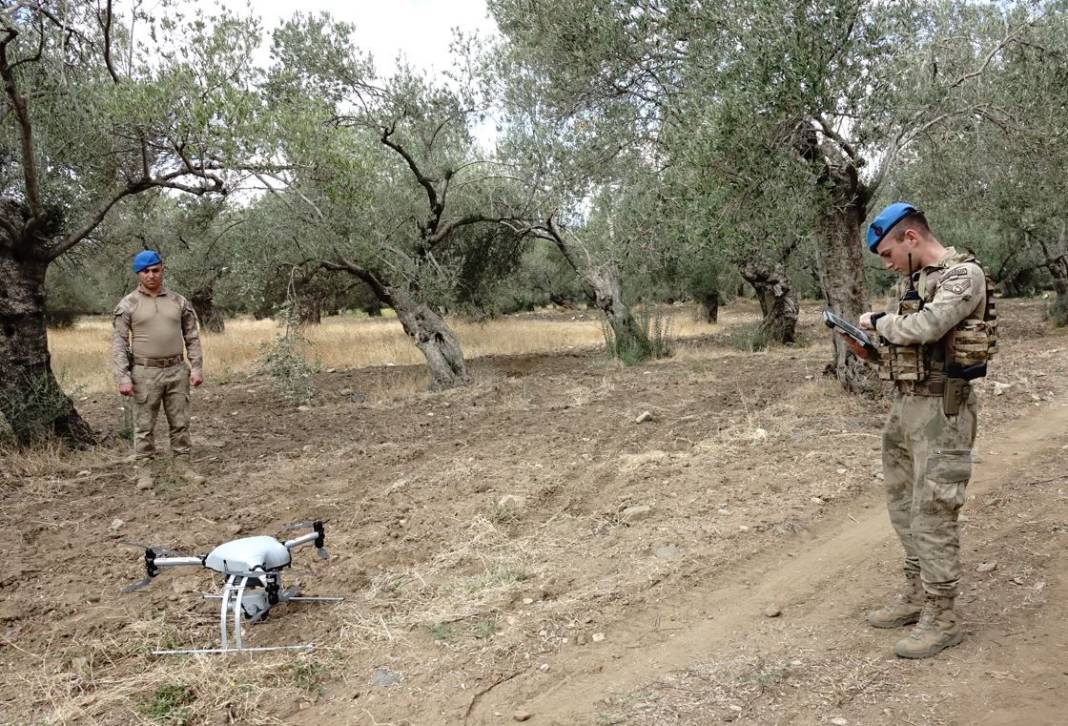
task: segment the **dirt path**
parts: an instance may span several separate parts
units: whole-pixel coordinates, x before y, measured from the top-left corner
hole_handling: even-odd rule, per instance
[[[633,723],[624,711],[613,716],[610,694],[641,703],[641,689],[669,674],[709,661],[726,661],[743,652],[801,650],[826,633],[833,633],[834,648],[844,652],[888,654],[898,634],[873,635],[862,623],[863,612],[895,585],[897,546],[878,492],[873,490],[853,503],[841,516],[813,527],[809,541],[796,541],[793,547],[765,552],[720,573],[709,573],[709,581],[672,600],[630,614],[607,633],[606,640],[585,650],[550,675],[514,678],[480,697],[467,722],[500,723],[518,709],[534,714],[537,723],[568,724]],[[1057,580],[1049,590],[1049,607],[1036,615],[996,624],[972,622],[964,604],[968,641],[942,659],[913,665],[912,680],[930,682],[950,662],[957,671],[951,680],[959,690],[941,716],[962,724],[1064,724],[1062,707],[1068,694],[1067,637],[1055,624],[1064,622],[1066,587],[1063,562],[1055,562]],[[1031,480],[1047,485],[1065,470],[1056,468],[1068,443],[1068,406],[1061,403],[1026,421],[1000,441],[985,443],[991,449],[975,467],[964,518],[970,522],[978,502],[1014,496],[1014,487]],[[1020,544],[1011,536],[1018,523],[993,531],[965,524],[966,579],[976,578],[973,551],[990,546],[1008,558]],[[1032,630],[1035,636],[1008,649],[995,639],[997,633]],[[1065,517],[1064,495],[1057,502],[1046,502],[1045,515]],[[770,605],[782,609],[782,617],[772,620],[763,613]],[[724,721],[744,712],[726,710]],[[1008,519],[1026,519],[1020,511]]]

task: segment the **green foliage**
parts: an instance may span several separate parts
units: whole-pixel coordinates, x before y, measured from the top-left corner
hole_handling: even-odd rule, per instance
[[[321,696],[325,689],[325,682],[329,674],[328,668],[320,662],[302,659],[288,663],[284,666],[284,676],[281,680],[290,684],[316,697]]]
[[[193,687],[180,683],[167,683],[158,687],[151,696],[143,700],[140,709],[145,716],[155,722],[164,726],[185,726],[191,723],[193,718],[191,711],[188,707],[196,701],[197,695]]]
[[[602,320],[602,332],[608,353],[625,366],[631,366],[650,359],[658,359],[668,357],[673,354],[673,341],[670,329],[670,322],[659,306],[653,305],[640,308],[634,315],[628,324],[614,326],[607,320]]]
[[[733,349],[745,352],[754,352],[763,351],[767,349],[771,341],[770,337],[766,334],[764,327],[760,322],[755,322],[737,325],[729,329],[726,335],[728,345]]]
[[[294,405],[309,405],[315,402],[316,392],[313,376],[318,370],[318,366],[308,360],[305,352],[310,346],[297,319],[297,309],[292,305],[287,305],[282,312],[285,327],[283,332],[272,342],[263,344],[259,355],[257,372],[270,378],[275,389],[285,400]]]
[[[424,627],[433,639],[439,641],[448,643],[457,639],[459,632],[453,623],[443,622],[437,623],[424,623]]]

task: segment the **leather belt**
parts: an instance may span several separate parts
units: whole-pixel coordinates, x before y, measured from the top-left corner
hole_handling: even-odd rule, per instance
[[[163,368],[173,366],[182,363],[184,359],[182,355],[178,355],[166,358],[145,358],[134,356],[133,361],[134,365],[158,368]]]
[[[934,397],[940,397],[944,395],[945,386],[943,377],[938,379],[921,381],[905,381],[899,380],[895,382],[896,387],[902,394],[907,395]]]

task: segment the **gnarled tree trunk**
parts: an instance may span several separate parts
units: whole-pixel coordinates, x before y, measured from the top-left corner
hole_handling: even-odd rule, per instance
[[[700,301],[701,314],[703,321],[709,324],[714,324],[718,322],[718,314],[720,303],[720,298],[718,290],[713,290],[702,295]]]
[[[346,272],[362,280],[382,304],[394,310],[405,332],[409,336],[425,357],[431,377],[431,390],[442,390],[464,386],[469,382],[464,357],[458,340],[439,312],[427,304],[419,301],[406,289],[390,285],[370,271],[348,261],[335,262],[323,261],[320,265],[325,269]]]
[[[50,364],[45,319],[45,279],[48,262],[27,254],[20,254],[18,243],[0,239],[0,370],[0,410],[20,445],[26,445],[43,436],[53,434],[79,445],[92,443],[95,439],[92,430],[76,411],[70,399],[63,391],[54,377]]]
[[[623,299],[620,273],[615,263],[611,262],[579,272],[594,292],[595,304],[604,314],[613,338],[612,342],[617,358],[621,352],[638,353],[637,358],[642,359],[648,357],[649,340],[635,319],[629,307]]]
[[[458,340],[441,315],[428,305],[415,300],[407,291],[390,288],[388,302],[396,313],[406,333],[425,356],[431,376],[431,389],[441,390],[463,386],[469,381],[463,354]]]
[[[221,310],[214,305],[214,290],[212,285],[208,285],[195,290],[189,299],[197,314],[201,327],[208,332],[217,333],[223,333],[225,329],[225,319]]]
[[[869,308],[865,272],[861,228],[867,212],[867,192],[857,175],[857,170],[852,165],[836,166],[828,166],[826,174],[829,184],[830,204],[819,220],[816,247],[817,273],[828,307],[838,315],[854,322]],[[878,382],[871,368],[858,358],[840,337],[832,334],[833,358],[826,371],[835,376],[847,391],[868,393],[878,390]]]
[[[782,343],[793,343],[796,339],[796,328],[799,310],[798,301],[792,289],[784,266],[780,263],[771,264],[758,260],[748,260],[741,270],[742,276],[754,289],[761,306],[763,317],[760,328],[762,337]]]

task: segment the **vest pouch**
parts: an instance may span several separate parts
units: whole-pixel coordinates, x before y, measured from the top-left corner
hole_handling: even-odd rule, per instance
[[[890,373],[889,379],[893,380],[921,382],[927,379],[929,373],[928,358],[924,346],[901,346],[891,345],[889,353]]]
[[[948,356],[950,363],[965,368],[986,363],[989,357],[990,341],[985,320],[966,319],[956,328],[950,332],[947,343]]]

